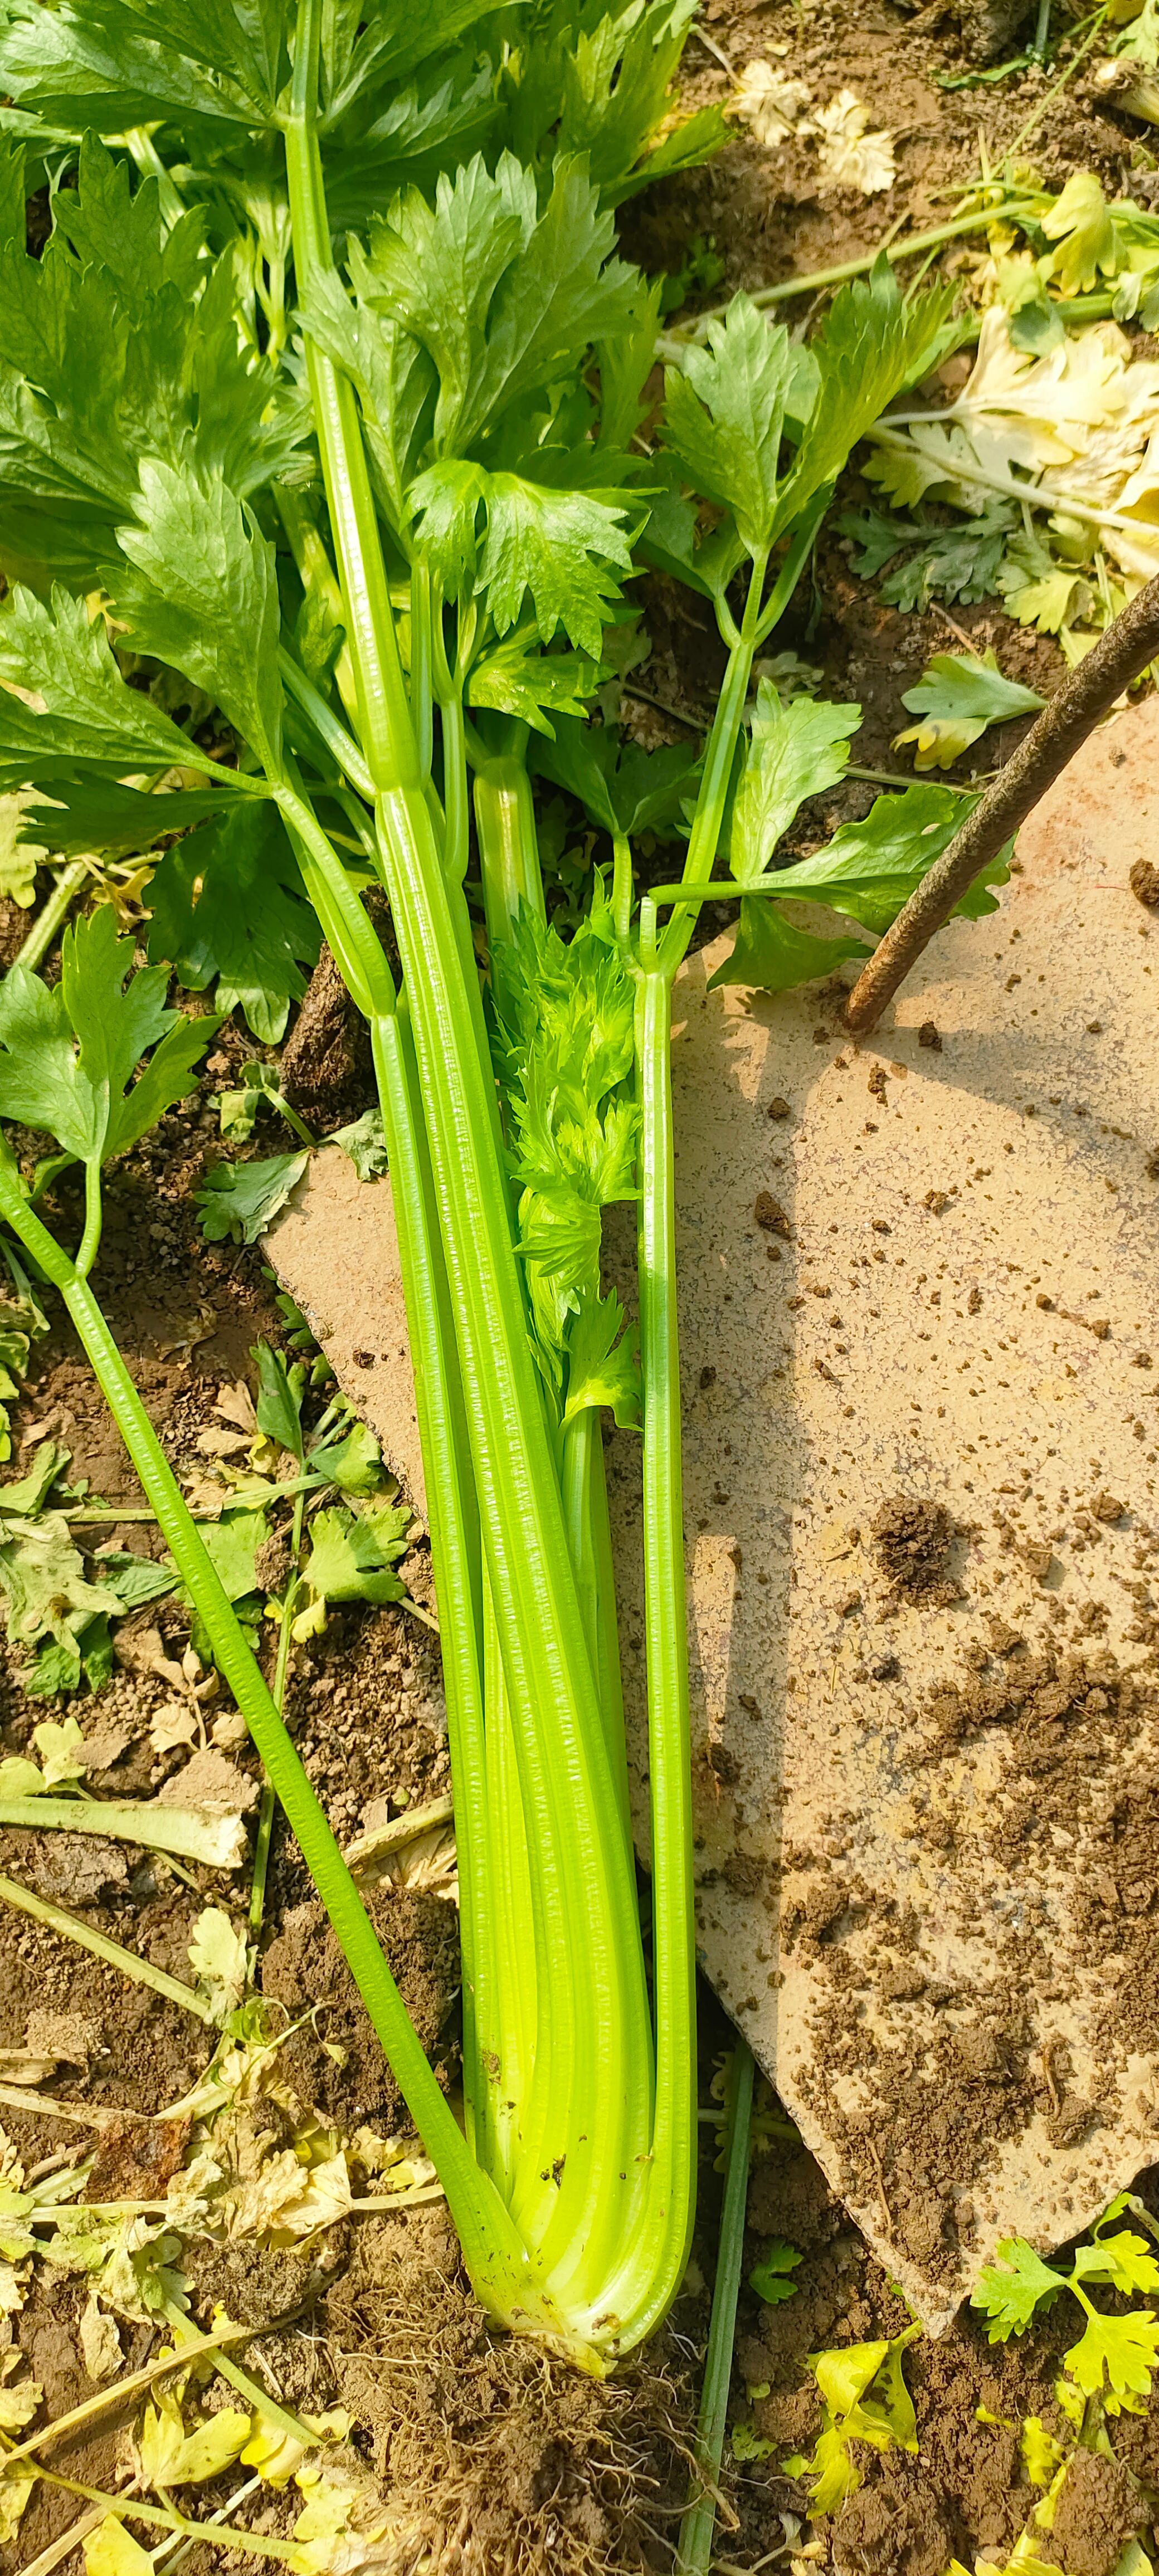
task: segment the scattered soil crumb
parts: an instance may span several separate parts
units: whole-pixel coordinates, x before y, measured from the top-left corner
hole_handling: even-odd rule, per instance
[[[1148,2510],[1134,2478],[1121,2463],[1081,2448],[1076,2452],[1058,2498],[1051,2538],[1051,2553],[1071,2576],[1110,2576],[1128,2540],[1146,2526]]]
[[[883,1502],[874,1520],[871,1531],[880,1564],[894,1591],[909,1603],[922,1606],[943,1606],[961,1597],[961,1588],[949,1575],[949,1555],[958,1533],[944,1504],[898,1496]]]

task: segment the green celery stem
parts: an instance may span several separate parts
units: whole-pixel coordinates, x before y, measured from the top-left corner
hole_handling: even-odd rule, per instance
[[[508,2271],[523,2255],[495,2191],[476,2166],[417,2038],[348,1868],[210,1559],[107,1323],[85,1281],[28,1205],[14,1171],[0,1166],[0,1213],[63,1298],[177,1569],[203,1621],[219,1668],[233,1695],[294,1833],[372,2022],[424,2144],[436,2165],[482,2299],[492,2268]]]
[[[696,2444],[701,2486],[682,2519],[674,2576],[709,2576],[732,2361],[746,2213],[754,2068],[751,2049],[738,2037],[730,2068],[726,2129],[726,2169],[717,2266]]]
[[[476,823],[478,831],[489,947],[493,949],[511,935],[521,905],[544,917],[545,908],[531,785],[524,761],[511,754],[491,758],[476,770],[473,789]]]

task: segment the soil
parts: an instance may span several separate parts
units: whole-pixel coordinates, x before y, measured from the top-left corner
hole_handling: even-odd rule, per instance
[[[599,2387],[489,2335],[468,2295],[450,2224],[439,2207],[352,2216],[299,2248],[241,2242],[188,2250],[189,2314],[206,2326],[217,2307],[262,2331],[246,2358],[288,2406],[351,2409],[355,2444],[397,2505],[397,2565],[511,2576],[668,2569],[683,2499],[714,2265],[720,2186],[708,2127],[694,2260],[670,2321],[645,2355]],[[1063,2433],[1053,2385],[1075,2325],[1064,2300],[1022,2340],[991,2348],[976,2315],[907,2350],[918,2453],[855,2451],[863,2481],[833,2521],[806,2525],[807,2484],[780,2463],[813,2447],[821,2415],[809,2354],[901,2333],[906,2306],[766,2089],[749,2197],[744,2278],[784,2238],[803,2254],[793,2297],[771,2307],[742,2287],[729,2413],[772,2451],[724,2470],[718,2562],[733,2570],[783,2561],[789,2544],[844,2576],[944,2576],[950,2560],[1003,2562],[1039,2497],[1022,2467],[1018,2430],[1028,2415]],[[773,157],[739,135],[713,165],[644,194],[622,218],[627,255],[674,270],[693,236],[711,236],[726,267],[718,295],[863,254],[900,219],[933,224],[974,164],[980,122],[993,166],[1018,142],[1050,185],[1093,167],[1110,194],[1159,191],[1147,138],[1078,76],[1052,97],[1071,40],[1048,77],[1033,67],[981,88],[937,86],[1019,49],[1029,29],[1020,0],[936,0],[920,10],[793,0],[706,0],[705,31],[736,67],[765,52],[822,100],[849,83],[897,137],[898,180],[884,197],[818,190],[814,165],[796,144]],[[909,1758],[927,1782],[981,1738],[1004,1745],[1007,1788],[991,1830],[1006,1859],[1043,1828],[1080,1822],[1104,1855],[1076,1897],[1075,1932],[1146,2029],[1159,2012],[1154,1922],[1159,1785],[1143,1690],[1091,1641],[1082,1654],[1028,1655],[1017,1641],[925,1701]],[[285,1339],[262,1254],[203,1244],[189,1195],[217,1148],[213,1092],[254,1050],[238,1026],[220,1031],[199,1093],[114,1174],[96,1286],[170,1457],[192,1467],[220,1391],[247,1374],[253,1341]],[[0,1910],[0,2047],[52,2061],[40,2089],[106,2117],[98,2129],[5,2106],[3,2124],[26,2168],[94,2153],[88,2199],[155,2198],[183,2157],[187,2117],[143,2124],[190,2091],[212,2046],[202,2024],[35,1923]],[[392,1608],[339,1610],[295,1662],[286,1710],[299,1750],[342,1840],[450,1786],[437,1648],[428,1631]],[[864,2127],[847,2138],[850,2188],[879,2188],[916,2242],[941,2226],[965,2126],[1018,2129],[1032,2095],[1046,2094],[1060,2139],[1078,2137],[1098,2106],[1073,2097],[1063,2052],[1026,2073],[1018,1977],[941,2026],[898,1919],[888,1926],[889,1967],[931,2022],[922,2074],[878,2068],[901,2145],[887,2170]],[[301,2025],[279,2053],[293,2092],[342,2133],[402,2126],[401,2105],[289,1837],[276,1826],[262,1966],[263,1996]],[[861,761],[888,767],[904,690],[949,635],[943,613],[904,617],[853,576],[841,542],[828,535],[780,640],[823,670],[825,694],[862,703]],[[111,1840],[5,1832],[3,1869],[178,1977],[197,1912],[237,1891]],[[1080,2451],[1042,2549],[1071,2576],[1110,2576],[1129,2536],[1150,2537],[1159,2497],[1159,2403],[1113,2425],[1115,2459]],[[153,1754],[148,1725],[172,1690],[133,1646],[149,1628],[180,1655],[188,1622],[171,1600],[121,1628],[116,1676],[78,1715],[106,1757],[90,1776],[97,1791],[146,1796],[184,1772],[186,1751]],[[650,655],[624,690],[624,715],[644,742],[678,738],[712,701],[722,649],[696,605],[658,577],[645,584]],[[399,1888],[374,1895],[374,1919],[415,2024],[448,2092],[456,2081],[458,1956],[452,1908],[436,1894]],[[323,1129],[359,1113],[371,1094],[365,1037],[326,953],[281,1053],[288,1096]],[[34,1356],[18,1427],[62,1439],[98,1494],[132,1509],[136,1486],[81,1355],[57,1320]],[[13,2330],[54,2421],[93,2395],[77,2340],[85,2283],[37,2262]],[[963,1534],[940,1506],[899,1494],[870,1534],[884,1582],[909,1604],[955,1600]],[[1048,693],[1064,670],[1054,643],[1022,632],[990,601],[954,613],[975,650],[996,643],[1004,670]],[[55,2463],[82,2484],[117,2485],[125,2448],[115,2405]],[[41,2486],[0,2576],[28,2567],[77,2517],[75,2496]],[[801,809],[786,856],[868,808],[874,790],[852,779]],[[10,1657],[0,1669],[0,1754],[23,1752],[47,1707],[26,1697]],[[836,1871],[817,1879],[799,1937],[817,1944],[859,1891]],[[857,2006],[836,1975],[818,2048],[857,2050]],[[728,83],[712,52],[692,39],[685,102],[723,98]],[[708,1991],[702,1994],[701,2100],[730,2028]],[[753,1209],[773,1258],[792,1229],[779,1199]],[[30,917],[0,900],[0,965],[16,954]],[[126,2373],[156,2349],[152,2325],[121,2325]],[[100,1535],[159,1554],[147,1525],[128,1521]],[[987,736],[986,762],[1005,758],[1022,727]],[[257,1769],[244,1745],[228,1757],[256,1791]],[[1159,2166],[1136,2187],[1159,2214]],[[718,905],[701,916],[704,941],[730,916]],[[56,1212],[71,1225],[76,1206],[62,1185]],[[1155,869],[1134,890],[1155,906]],[[867,497],[852,473],[841,498]]]

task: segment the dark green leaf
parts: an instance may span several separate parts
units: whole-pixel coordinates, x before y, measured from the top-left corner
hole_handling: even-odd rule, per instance
[[[683,748],[665,748],[650,753],[621,736],[617,729],[569,720],[557,722],[554,743],[534,749],[534,768],[580,799],[592,821],[610,834],[631,837],[648,829],[662,837],[679,818],[684,801],[695,793],[700,761]]]
[[[840,288],[809,350],[818,372],[818,395],[803,432],[795,466],[783,484],[777,503],[774,534],[796,523],[810,498],[835,481],[855,444],[898,392],[922,379],[956,341],[960,327],[949,319],[955,293],[953,285],[934,288],[904,300],[890,264],[881,256],[868,279],[853,280]]]
[[[304,1439],[301,1417],[307,1374],[306,1364],[299,1360],[287,1365],[284,1356],[263,1339],[252,1349],[251,1356],[257,1364],[259,1383],[255,1409],[259,1429],[302,1464],[304,1455]]]
[[[634,287],[630,272],[612,257],[615,234],[580,161],[560,159],[541,212],[533,174],[504,152],[492,177],[480,156],[450,179],[440,175],[434,209],[413,189],[372,232],[368,268],[359,282],[362,296],[421,343],[437,367],[440,388],[435,416],[436,453],[459,454],[518,399],[571,372],[591,342],[631,326]]]
[[[758,898],[743,898],[734,949],[709,979],[709,990],[728,985],[744,985],[775,992],[829,976],[845,958],[869,955],[864,944],[850,937],[819,938],[798,928],[782,914],[777,904]]]
[[[782,703],[770,681],[761,679],[742,770],[733,797],[728,860],[733,877],[750,884],[764,873],[781,838],[806,798],[821,793],[841,779],[848,759],[850,737],[860,728],[861,712],[859,705],[835,705],[800,695]]]
[[[270,776],[280,768],[282,695],[277,659],[280,620],[273,551],[243,503],[218,476],[203,483],[196,472],[142,460],[136,526],[121,526],[117,538],[129,568],[113,567],[107,577],[119,617],[127,622],[137,648],[175,667],[202,687],[256,752]]]
[[[941,785],[925,784],[878,797],[865,820],[841,826],[828,845],[811,857],[775,874],[776,894],[827,903],[879,934],[888,928],[911,893],[946,848],[976,801]],[[986,868],[956,910],[969,918],[997,908],[986,884],[1004,882],[1008,871],[1009,848]]]
[[[149,955],[169,962],[188,989],[204,990],[217,978],[217,1001],[225,1013],[240,1005],[255,1037],[264,1044],[277,1044],[284,1032],[291,1000],[300,999],[307,986],[303,966],[313,966],[319,954],[320,935],[316,919],[303,898],[298,868],[278,814],[271,806],[256,804],[233,810],[218,823],[203,826],[163,855],[152,880]]]
[[[666,369],[664,439],[696,493],[732,510],[743,544],[756,556],[770,546],[778,520],[778,468],[786,402],[793,371],[793,352],[786,328],[769,325],[747,295],[734,296],[724,319],[709,322],[707,347],[690,346],[681,368]]]
[[[225,793],[245,794],[246,790],[171,722],[144,692],[127,686],[110,651],[103,616],[90,620],[85,602],[55,588],[48,606],[18,585],[0,612],[0,679],[43,699],[45,713],[35,713],[7,688],[0,691],[0,786],[42,783],[50,787],[56,774],[73,775],[79,763],[117,772],[192,767],[217,777]]]

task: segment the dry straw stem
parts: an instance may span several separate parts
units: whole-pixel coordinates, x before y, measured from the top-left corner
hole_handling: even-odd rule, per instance
[[[844,1014],[846,1028],[857,1037],[869,1032],[935,933],[944,925],[982,869],[1015,834],[1094,728],[1105,718],[1122,692],[1159,656],[1159,579],[1157,575],[1119,614],[1046,707],[943,854],[916,889],[853,986]]]

